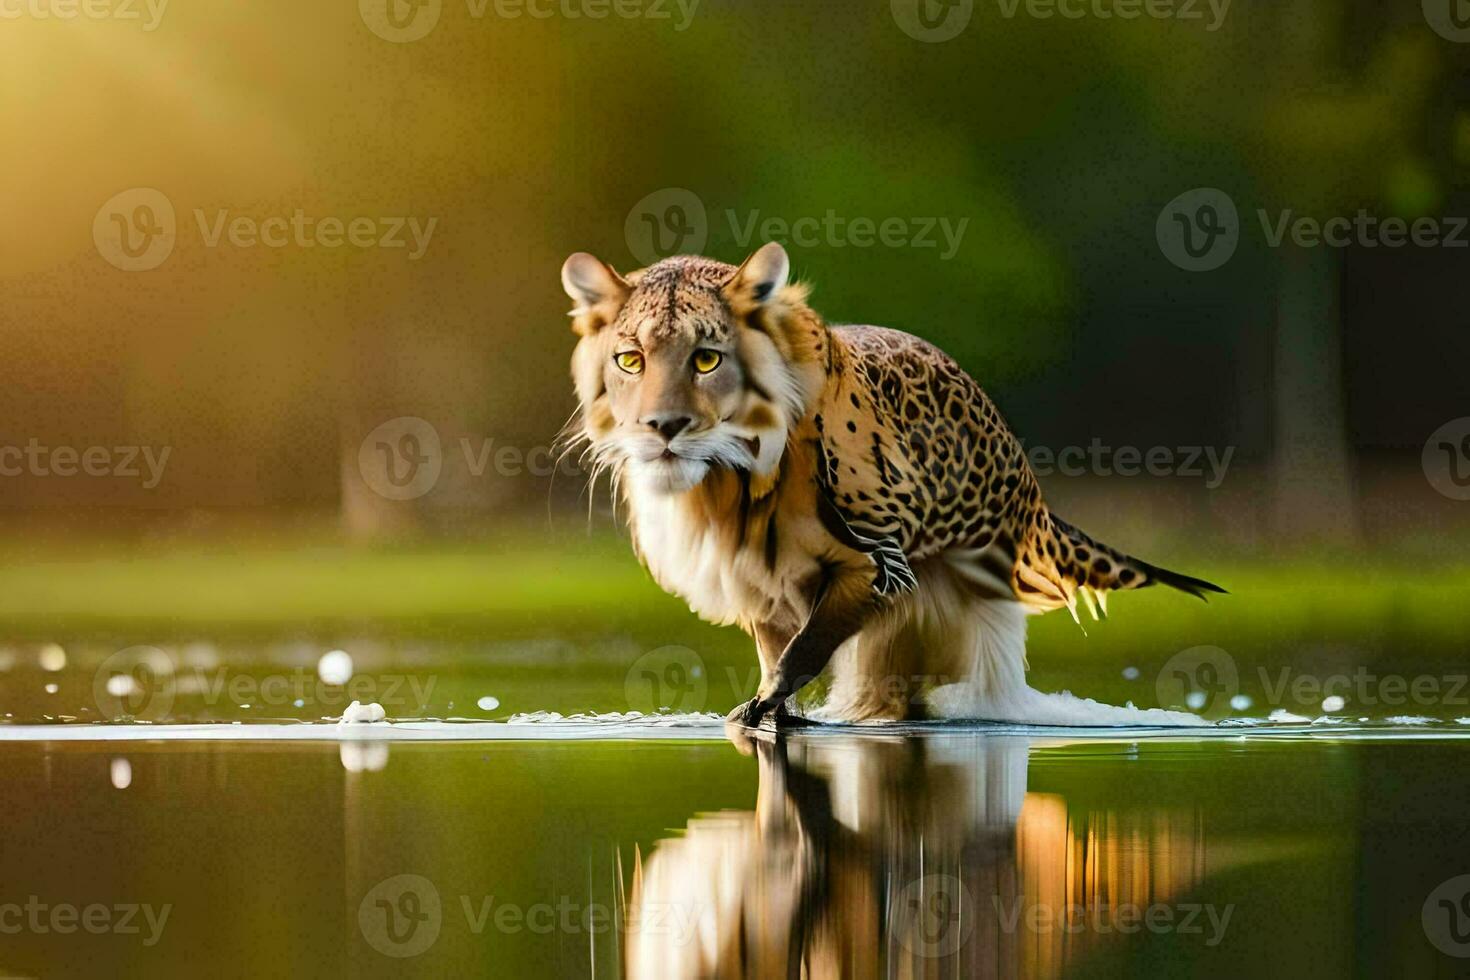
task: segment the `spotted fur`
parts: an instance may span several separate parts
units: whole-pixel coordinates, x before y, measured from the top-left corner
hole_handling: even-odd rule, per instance
[[[1160,569],[1097,542],[1049,512],[1021,445],[980,386],[947,355],[922,339],[896,330],[869,326],[840,326],[830,331],[836,342],[833,368],[813,421],[823,449],[818,477],[824,492],[855,531],[893,543],[911,563],[945,554],[958,559],[976,586],[989,598],[1014,598],[1037,609],[1074,608],[1079,593],[1087,601],[1111,591],[1134,589],[1161,582],[1198,595],[1219,587]]]

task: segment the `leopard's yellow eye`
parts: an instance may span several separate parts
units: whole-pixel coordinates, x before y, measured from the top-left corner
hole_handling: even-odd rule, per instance
[[[697,350],[693,357],[693,366],[698,374],[707,374],[713,371],[722,363],[723,355],[717,351],[706,349]]]
[[[635,351],[626,351],[616,354],[614,359],[619,368],[630,374],[641,374],[644,367],[644,358],[641,352]]]

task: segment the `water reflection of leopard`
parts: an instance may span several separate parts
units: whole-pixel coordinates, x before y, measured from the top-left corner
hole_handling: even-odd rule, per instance
[[[760,778],[756,809],[696,816],[681,836],[661,841],[635,873],[628,911],[626,970],[632,977],[854,977],[1051,976],[1113,932],[1095,927],[1097,911],[1133,900],[1145,906],[1192,887],[1203,864],[1195,818],[1165,811],[1077,815],[1056,795],[1027,793],[1027,739],[1019,737],[909,739],[821,736],[806,739],[754,740]],[[652,928],[655,922],[678,923],[680,928]]]

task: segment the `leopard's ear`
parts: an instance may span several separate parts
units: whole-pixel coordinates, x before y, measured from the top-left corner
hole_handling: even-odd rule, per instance
[[[790,261],[785,249],[778,242],[770,242],[751,254],[734,274],[724,288],[727,297],[734,309],[742,313],[764,305],[777,296],[787,283],[790,271]]]
[[[568,257],[562,268],[561,276],[564,289],[575,305],[569,314],[574,318],[573,329],[585,337],[615,320],[631,290],[630,286],[614,269],[588,253],[578,252]]]

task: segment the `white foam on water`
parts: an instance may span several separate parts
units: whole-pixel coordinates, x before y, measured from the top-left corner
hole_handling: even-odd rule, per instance
[[[365,705],[354,699],[345,710],[339,724],[344,725],[381,723],[386,721],[386,711],[380,704],[373,702]]]
[[[1068,691],[1052,693],[1039,691],[1024,683],[1001,684],[987,689],[967,681],[935,688],[928,696],[930,706],[943,718],[964,721],[1000,722],[1030,726],[1060,727],[1167,727],[1190,728],[1211,727],[1214,723],[1193,713],[1155,708],[1140,709],[1131,702],[1118,706],[1076,696]],[[813,716],[824,721],[834,721],[819,710]]]
[[[1115,727],[1154,726],[1188,728],[1211,727],[1213,723],[1195,714],[1156,708],[1142,709],[1129,702],[1121,707],[1087,698],[1078,697],[1067,691],[1048,693],[1026,687],[985,704],[976,721],[1001,722],[1032,726],[1089,727],[1111,728]]]
[[[1276,723],[1292,723],[1297,724],[1304,723],[1308,723],[1309,719],[1303,716],[1295,714],[1284,709],[1279,708],[1272,711],[1268,717],[1268,721]]]
[[[1406,716],[1394,716],[1386,719],[1387,723],[1395,725],[1412,726],[1421,726],[1437,723],[1438,719],[1425,716]]]
[[[715,713],[645,713],[634,710],[625,712],[577,713],[569,716],[553,711],[540,711],[516,714],[506,721],[506,725],[600,725],[637,723],[663,728],[701,727],[723,722],[723,717]]]

